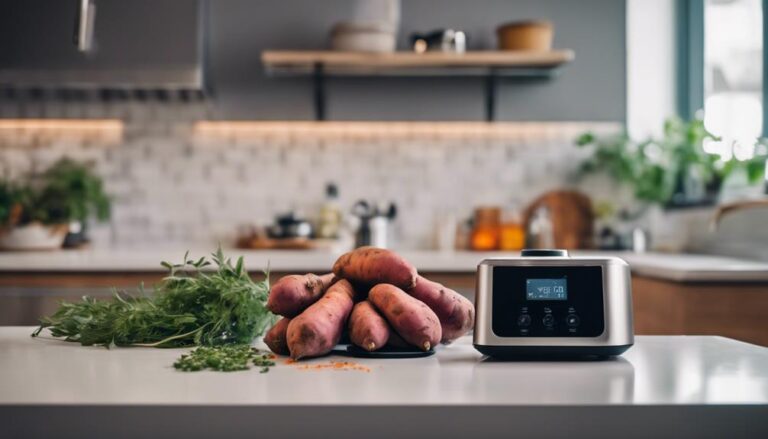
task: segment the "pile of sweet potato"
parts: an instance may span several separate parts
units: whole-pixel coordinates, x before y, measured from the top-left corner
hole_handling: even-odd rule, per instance
[[[297,359],[320,356],[329,353],[347,331],[351,342],[363,349],[374,351],[388,345],[401,348],[410,346],[427,351],[441,342],[447,344],[464,334],[474,325],[474,305],[458,293],[418,275],[415,267],[391,250],[363,246],[341,256],[334,265],[331,273],[320,276],[313,274],[285,276],[275,283],[270,290],[267,306],[273,313],[283,316],[265,335],[264,340],[273,352]]]

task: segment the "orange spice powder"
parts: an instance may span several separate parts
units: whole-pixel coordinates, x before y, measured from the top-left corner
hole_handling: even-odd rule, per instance
[[[345,371],[357,371],[369,373],[372,369],[354,362],[346,361],[327,361],[329,362],[317,364],[302,364],[294,366],[296,368],[300,370],[325,370],[327,369]],[[290,360],[285,362],[288,364],[294,364],[297,362]]]

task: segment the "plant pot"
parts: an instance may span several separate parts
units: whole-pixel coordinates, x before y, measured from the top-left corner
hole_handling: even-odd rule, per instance
[[[668,210],[713,206],[717,204],[722,183],[722,179],[716,176],[708,182],[703,182],[694,175],[688,175],[680,174],[677,179],[674,192],[670,200],[665,204],[664,208]]]
[[[0,250],[52,250],[61,248],[68,231],[68,227],[66,224],[46,225],[39,223],[32,223],[22,226],[15,226],[11,228],[5,229],[0,233]]]
[[[87,223],[79,221],[72,221],[69,225],[67,234],[63,243],[63,248],[68,249],[73,249],[80,248],[87,245],[90,241],[88,236]]]

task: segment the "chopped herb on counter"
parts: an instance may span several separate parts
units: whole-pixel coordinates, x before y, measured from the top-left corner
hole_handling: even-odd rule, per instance
[[[38,336],[43,329],[49,329],[52,336],[83,345],[169,347],[235,345],[248,345],[274,322],[275,316],[267,310],[266,305],[269,289],[268,275],[261,282],[254,282],[244,267],[241,256],[234,266],[220,248],[211,258],[217,270],[203,270],[212,263],[205,257],[195,260],[189,259],[186,253],[182,264],[161,263],[170,272],[155,288],[155,294],[148,297],[140,287],[140,296],[132,296],[116,290],[114,301],[102,301],[86,296],[79,302],[62,304],[52,316],[41,319],[41,325],[31,336]]]
[[[275,364],[273,355],[254,348],[247,345],[236,345],[232,346],[200,347],[187,354],[182,355],[173,365],[176,369],[183,371],[199,371],[207,369],[224,372],[246,370],[250,369],[250,363],[260,368],[260,373],[268,372],[270,366],[274,366]]]

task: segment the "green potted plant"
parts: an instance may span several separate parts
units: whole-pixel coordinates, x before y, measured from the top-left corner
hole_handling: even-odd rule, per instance
[[[48,249],[61,247],[70,229],[70,224],[79,223],[81,231],[89,219],[108,220],[110,213],[110,199],[104,192],[102,179],[94,174],[89,166],[65,158],[60,160],[40,174],[27,176],[19,181],[0,181],[0,249]]]
[[[647,206],[655,204],[667,209],[691,206],[710,205],[716,203],[722,183],[728,175],[738,169],[745,170],[750,183],[757,183],[763,176],[766,158],[765,152],[760,151],[752,158],[743,162],[734,158],[724,161],[717,155],[706,152],[703,145],[707,141],[722,141],[706,129],[702,119],[698,118],[687,122],[675,117],[665,121],[663,135],[660,139],[651,138],[640,142],[634,141],[625,133],[600,138],[591,133],[585,133],[576,140],[577,146],[592,148],[592,156],[583,163],[581,170],[582,174],[605,173],[619,183],[628,185],[632,188],[635,198]]]
[[[110,199],[104,191],[102,179],[91,170],[90,166],[66,158],[57,162],[40,176],[44,186],[40,198],[40,202],[46,209],[50,217],[59,220],[67,220],[71,226],[65,242],[65,246],[75,247],[88,241],[87,236],[88,219],[93,218],[99,221],[105,221],[109,219],[111,206]]]

